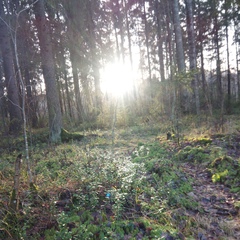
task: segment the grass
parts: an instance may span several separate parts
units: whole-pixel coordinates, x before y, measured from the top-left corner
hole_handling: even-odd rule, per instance
[[[208,229],[205,216],[200,217],[192,216],[190,212],[201,211],[199,204],[190,194],[193,190],[194,178],[187,175],[182,169],[182,164],[189,163],[196,165],[207,164],[215,180],[220,173],[220,180],[224,183],[233,184],[233,189],[237,188],[238,184],[235,177],[239,172],[227,165],[217,165],[217,158],[225,159],[226,147],[235,145],[233,139],[221,140],[220,146],[213,145],[215,140],[209,134],[193,135],[191,131],[187,136],[188,129],[182,129],[180,145],[174,140],[166,140],[167,127],[156,125],[152,126],[137,126],[117,131],[113,147],[111,131],[84,132],[79,134],[85,137],[79,141],[68,137],[67,142],[52,146],[46,142],[46,131],[39,131],[31,135],[30,154],[35,182],[37,186],[37,198],[33,199],[29,191],[27,175],[24,165],[21,172],[20,197],[21,207],[16,214],[14,224],[5,217],[9,211],[8,204],[13,184],[14,166],[15,158],[20,150],[24,151],[22,139],[13,139],[18,147],[10,155],[8,147],[3,153],[0,162],[0,178],[1,182],[0,193],[0,239],[130,239],[152,239],[171,238],[179,239],[183,236],[187,239],[196,239],[202,228],[204,233]],[[223,224],[226,234],[232,235],[231,229],[227,224]],[[221,175],[226,170],[228,171],[225,177]],[[3,146],[8,146],[6,142],[2,142]],[[226,161],[219,161],[226,164]]]

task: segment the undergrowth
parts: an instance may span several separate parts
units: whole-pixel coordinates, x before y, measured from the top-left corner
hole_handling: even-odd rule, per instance
[[[222,182],[230,186],[234,192],[239,191],[239,162],[231,157],[223,150],[226,145],[233,145],[232,139],[222,140],[221,147],[215,147],[216,139],[209,137],[181,138],[180,144],[173,139],[167,140],[165,133],[156,138],[161,129],[154,126],[148,127],[146,131],[138,126],[127,130],[117,131],[114,147],[111,143],[111,135],[98,131],[93,134],[81,134],[80,140],[68,135],[65,143],[52,146],[43,141],[47,134],[42,132],[33,138],[31,149],[31,159],[35,182],[38,188],[38,197],[33,199],[29,192],[26,169],[22,167],[21,176],[20,199],[21,207],[16,215],[14,224],[6,218],[9,212],[8,203],[13,184],[14,162],[18,149],[10,155],[8,151],[4,152],[0,161],[0,178],[1,182],[0,195],[0,239],[59,239],[63,240],[76,239],[180,239],[185,236],[189,239],[196,239],[196,230],[199,223],[195,218],[185,213],[197,211],[201,212],[201,208],[190,193],[192,192],[194,179],[186,175],[181,167],[181,163],[202,164],[208,168],[211,173],[213,182]],[[20,145],[21,141],[14,140]]]

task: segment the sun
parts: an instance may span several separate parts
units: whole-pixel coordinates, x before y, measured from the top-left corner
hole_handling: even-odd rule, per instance
[[[101,75],[101,89],[103,93],[107,93],[112,95],[116,97],[120,97],[127,93],[132,91],[133,90],[134,80],[134,74],[131,68],[131,64],[124,64],[117,62],[113,62],[115,63],[110,63],[102,70]]]

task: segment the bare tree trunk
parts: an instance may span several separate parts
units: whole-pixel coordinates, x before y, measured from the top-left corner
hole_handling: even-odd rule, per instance
[[[227,77],[228,87],[228,91],[227,108],[227,113],[230,114],[231,114],[231,83],[231,76],[230,65],[229,48],[229,42],[228,25],[228,12],[227,1],[225,0],[225,28],[226,36],[227,52]]]
[[[151,85],[152,74],[151,67],[150,54],[149,39],[149,33],[147,19],[146,15],[146,11],[145,0],[143,0],[143,4],[144,16],[143,14],[144,22],[145,30],[146,44],[147,54],[148,70],[149,78],[149,82]]]
[[[180,22],[179,11],[179,0],[172,0],[173,19],[174,27],[175,38],[176,46],[176,53],[178,72],[180,73],[184,73],[186,69],[185,63],[185,59],[183,47],[182,31]],[[179,108],[183,105],[185,105],[185,108],[187,108],[185,103],[188,103],[188,100],[187,102],[183,102],[182,94],[183,92],[182,87],[177,78],[176,81],[176,91],[176,96],[178,104],[178,106],[176,106],[176,117],[177,119]]]
[[[165,79],[165,74],[163,58],[163,48],[162,33],[162,29],[160,15],[160,3],[156,0],[155,0],[154,4],[155,8],[155,14],[157,22],[157,30],[158,48],[158,53],[160,69],[160,73],[161,81],[164,81]]]
[[[197,69],[196,50],[195,33],[193,19],[193,4],[192,0],[185,0],[186,4],[187,14],[187,24],[188,38],[189,50],[190,70],[194,71],[194,78],[193,76],[194,88],[195,97],[196,111],[197,115],[201,114],[200,113],[200,109],[199,92],[198,84]]]
[[[236,101],[240,100],[239,99],[240,82],[240,77],[239,64],[240,60],[239,62],[239,44],[237,41],[235,44],[236,58],[237,74],[236,80],[235,81],[236,97]],[[234,24],[234,33],[236,40],[237,38],[237,27],[235,22]]]
[[[29,62],[30,56],[28,43],[29,39],[25,36],[32,30],[29,29],[29,25],[25,24],[31,19],[25,11],[20,13],[22,14],[17,16],[17,21],[19,21],[19,29],[17,32],[17,39],[18,51],[22,54],[18,55],[19,61],[19,63],[21,67],[22,75],[24,83],[26,90],[26,109],[27,119],[29,123],[32,127],[37,127],[37,123],[38,121],[37,117],[36,104],[33,97],[33,88],[31,80],[32,79],[30,65],[29,67]]]
[[[6,129],[7,129],[6,122],[6,103],[4,93],[4,83],[2,70],[2,66],[0,64],[0,113],[2,121],[3,128],[2,130],[6,132],[7,132]]]
[[[8,29],[9,26],[8,26],[6,21],[4,12],[3,3],[0,3],[0,41],[3,60],[3,66],[5,77],[5,85],[7,89],[8,107],[8,109],[10,117],[10,124],[9,128],[10,132],[18,133],[21,129],[22,125],[22,116],[20,103],[19,98],[19,93],[16,80],[16,76],[14,68],[14,60],[10,42],[10,37]]]
[[[129,55],[130,60],[131,68],[133,68],[133,62],[132,51],[132,47],[131,38],[129,24],[128,13],[126,1],[127,0],[123,0],[122,3],[124,10],[126,22],[127,32],[128,41]]]
[[[165,42],[166,48],[166,57],[167,73],[167,77],[169,80],[167,85],[168,87],[168,93],[170,94],[167,94],[169,104],[166,108],[166,111],[171,115],[170,111],[172,110],[171,105],[174,105],[175,101],[175,99],[174,101],[176,95],[175,92],[175,84],[173,84],[173,74],[174,76],[173,69],[175,64],[174,61],[173,54],[174,50],[173,39],[173,25],[170,12],[171,12],[171,8],[170,4],[168,0],[166,0],[165,8],[166,16],[166,25],[167,31],[166,44]]]
[[[185,60],[183,46],[182,33],[181,24],[180,26],[179,8],[179,4],[178,0],[172,0],[173,6],[173,15],[174,25],[175,35],[177,59],[178,71],[180,72],[184,72],[186,68],[185,65]]]
[[[98,114],[102,107],[101,91],[100,82],[99,64],[99,60],[97,52],[98,51],[97,49],[95,31],[95,27],[93,17],[93,6],[94,2],[88,1],[87,0],[88,12],[88,17],[89,37],[89,43],[91,54],[92,62],[93,74],[95,89],[95,104],[96,108],[95,110],[95,114]]]
[[[72,48],[71,46],[70,48],[70,59],[72,67],[72,72],[74,84],[74,90],[76,106],[77,110],[78,120],[79,122],[83,122],[84,118],[84,114],[83,109],[82,102],[80,94],[79,78],[78,75],[77,61],[76,54]]]
[[[119,62],[120,59],[120,51],[118,38],[117,31],[116,27],[114,27],[114,31],[116,44],[117,52],[117,58]]]
[[[71,102],[70,98],[69,87],[68,80],[67,69],[65,61],[64,56],[61,57],[63,57],[62,61],[63,61],[62,65],[63,64],[64,77],[64,81],[65,85],[66,95],[67,100],[68,112],[71,119],[73,117],[72,112]]]
[[[18,73],[20,84],[21,89],[22,93],[22,107],[23,125],[23,129],[25,146],[26,160],[28,177],[30,188],[31,190],[33,187],[35,188],[33,181],[33,177],[32,174],[30,161],[29,156],[28,138],[27,135],[27,118],[25,108],[26,110],[26,87],[22,77],[19,60],[18,50],[17,45],[18,27],[19,23],[18,24],[20,14],[24,12],[27,9],[22,9],[16,16],[16,26],[14,38],[13,40],[15,57],[16,61],[16,66]]]
[[[200,46],[201,63],[201,74],[203,90],[203,93],[206,100],[206,101],[209,111],[211,117],[213,115],[211,99],[209,95],[209,89],[207,84],[205,75],[204,60],[203,49],[203,45],[201,41]]]
[[[44,0],[38,0],[34,5],[34,11],[36,20],[36,24],[38,31],[38,35],[41,53],[42,64],[43,74],[46,86],[46,91],[48,110],[49,118],[50,141],[55,142],[61,141],[62,116],[61,111],[58,92],[56,83],[55,74],[55,67],[53,55],[50,35],[48,23],[45,14]]]

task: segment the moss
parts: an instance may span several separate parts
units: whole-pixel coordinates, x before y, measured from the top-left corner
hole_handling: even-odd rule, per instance
[[[232,191],[236,192],[237,191],[239,190],[239,186],[240,182],[239,183],[240,175],[240,163],[228,156],[224,156],[222,157],[216,158],[210,165],[210,170],[212,174],[212,178],[213,182],[217,182],[219,181],[227,185],[231,186]]]
[[[68,142],[72,140],[76,140],[81,141],[84,137],[85,136],[78,133],[71,133],[66,130],[62,128],[61,131],[61,138],[62,142]]]
[[[211,144],[212,143],[212,139],[204,137],[202,138],[195,139],[197,140],[195,142],[198,144],[204,145]]]
[[[228,175],[228,170],[225,170],[225,171],[217,173],[213,175],[212,176],[212,180],[214,183],[217,182],[223,182],[224,180]]]
[[[225,157],[220,157],[215,159],[210,165],[210,167],[216,171],[221,172],[225,171],[226,169],[230,171],[234,171],[234,168],[236,171],[236,163],[232,158],[228,156],[223,156]]]
[[[176,154],[175,153],[174,159],[182,161],[186,161],[190,162],[199,163],[210,160],[209,159],[209,155],[207,151],[203,148],[199,146],[195,147],[187,146],[185,148],[181,150]]]

